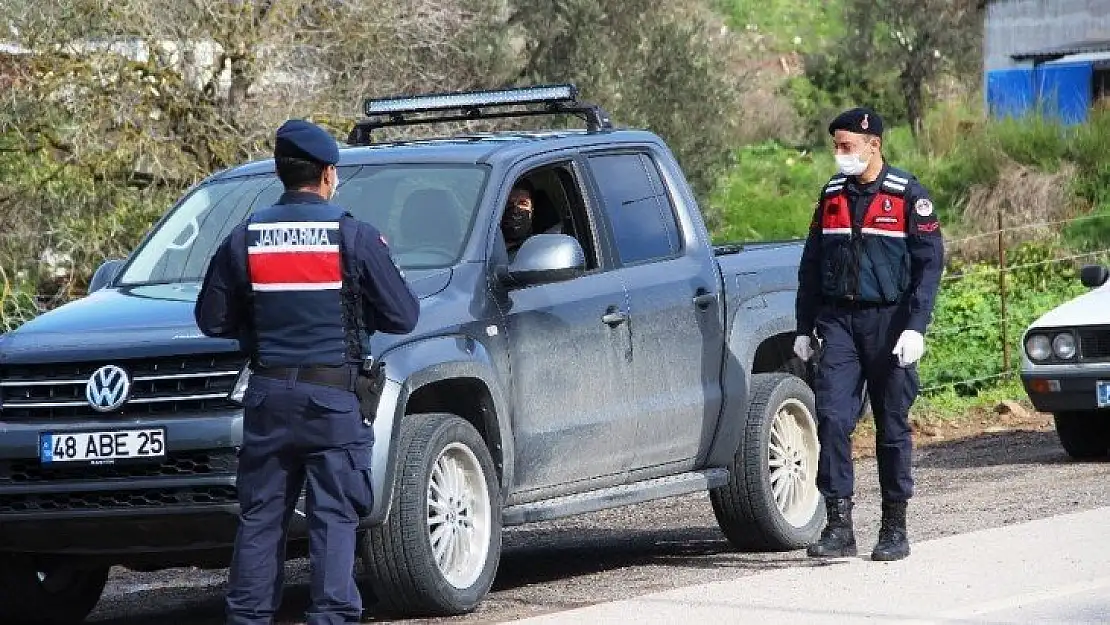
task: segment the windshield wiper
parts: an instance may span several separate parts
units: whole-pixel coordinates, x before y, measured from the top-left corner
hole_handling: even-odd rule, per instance
[[[180,284],[200,282],[204,279],[201,277],[190,277],[184,278],[157,280],[122,283],[115,285],[120,288],[128,288]]]

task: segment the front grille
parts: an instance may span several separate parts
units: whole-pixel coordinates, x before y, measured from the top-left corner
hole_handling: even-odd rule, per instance
[[[137,417],[172,414],[180,412],[200,412],[234,407],[225,398],[232,388],[245,360],[241,355],[232,353],[113,361],[7,366],[0,370],[0,403],[4,420],[14,422],[90,417]],[[120,366],[127,372],[131,382],[130,399],[119,409],[110,413],[95,412],[86,401],[86,384],[96,369],[109,364]]]
[[[0,495],[0,513],[83,511],[154,508],[169,505],[213,505],[238,503],[236,489],[232,486],[201,486],[197,487],[64,493],[8,495]]]
[[[0,485],[50,482],[55,481],[99,481],[107,479],[138,479],[147,478],[231,475],[235,474],[236,458],[233,450],[227,449],[220,451],[202,451],[173,453],[161,463],[143,463],[71,467],[45,466],[34,460],[10,460],[0,461]]]
[[[1110,360],[1110,328],[1086,328],[1079,331],[1080,352],[1081,356],[1084,361],[1101,361]]]

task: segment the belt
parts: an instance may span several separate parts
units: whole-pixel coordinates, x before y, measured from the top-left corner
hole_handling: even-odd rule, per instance
[[[862,301],[844,298],[839,299],[835,298],[824,298],[823,303],[828,306],[841,309],[858,310],[863,310],[881,308],[895,307],[899,305],[898,303],[889,303]]]
[[[352,391],[354,390],[357,377],[357,368],[352,365],[335,366],[283,367],[257,367],[252,370],[252,374],[274,379],[289,380],[297,380]]]

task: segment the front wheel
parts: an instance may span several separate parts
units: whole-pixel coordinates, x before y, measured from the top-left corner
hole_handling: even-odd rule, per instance
[[[485,443],[473,426],[457,416],[445,414],[406,415],[400,426],[397,470],[394,481],[393,500],[386,522],[365,532],[359,545],[377,603],[376,611],[409,616],[457,615],[474,610],[491,588],[499,563],[501,548],[501,503],[495,467]]]
[[[109,567],[101,566],[85,567],[78,559],[70,562],[38,560],[21,556],[17,557],[0,557],[0,623],[18,623],[22,625],[77,625],[83,622],[99,601],[109,574]]]
[[[1054,414],[1055,428],[1061,444],[1068,455],[1075,459],[1091,459],[1105,456],[1110,448],[1110,416],[1102,412],[1087,411],[1083,412],[1062,412]]]
[[[802,379],[786,373],[753,374],[744,435],[730,467],[730,478],[727,484],[710,491],[711,502],[720,527],[735,548],[752,551],[782,551],[800,548],[816,539],[823,523],[822,499],[816,485],[819,449],[814,394]]]

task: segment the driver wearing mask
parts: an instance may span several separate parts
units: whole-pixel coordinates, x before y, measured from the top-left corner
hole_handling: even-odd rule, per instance
[[[533,196],[533,187],[529,182],[522,180],[516,183],[510,193],[506,207],[501,220],[501,226],[510,259],[514,257],[522,244],[532,233],[532,225],[534,209]]]

